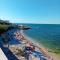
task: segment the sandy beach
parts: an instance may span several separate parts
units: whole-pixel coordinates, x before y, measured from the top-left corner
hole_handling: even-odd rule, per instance
[[[24,35],[23,31],[18,32],[18,31],[15,33],[14,34],[15,38],[19,40],[17,41],[21,40],[23,44],[27,44],[26,45],[31,43],[36,47],[40,50],[38,51],[40,51],[44,54],[43,55],[47,57],[47,60],[60,60],[60,59],[59,55],[54,54],[56,53],[49,52],[48,47],[47,49],[44,45],[43,47],[43,44],[37,42],[33,39],[29,37],[25,34]],[[10,49],[14,54],[19,52],[17,51],[21,49],[22,50],[20,46],[21,45],[14,45],[16,46],[12,45],[14,46],[10,47]],[[19,56],[18,57],[20,60]],[[15,52],[14,53],[14,51],[15,51]],[[16,56],[17,56],[17,55],[16,54]]]

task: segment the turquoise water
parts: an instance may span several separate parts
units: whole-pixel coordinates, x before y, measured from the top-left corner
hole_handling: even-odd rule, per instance
[[[28,37],[32,38],[39,43],[41,43],[45,46],[56,51],[59,51],[60,53],[60,25],[56,24],[58,25],[53,24],[55,25],[51,24],[24,24],[30,27],[32,28],[29,30],[25,30],[24,32],[27,36],[28,34]]]

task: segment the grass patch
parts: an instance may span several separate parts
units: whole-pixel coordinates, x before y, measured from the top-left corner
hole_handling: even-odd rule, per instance
[[[8,29],[9,25],[2,24],[4,25],[0,24],[0,34],[3,33]]]

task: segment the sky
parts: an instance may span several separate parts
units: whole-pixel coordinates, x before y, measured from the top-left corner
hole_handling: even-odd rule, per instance
[[[45,24],[60,24],[60,0],[0,0],[0,19],[7,20],[8,20],[13,23],[32,23]]]

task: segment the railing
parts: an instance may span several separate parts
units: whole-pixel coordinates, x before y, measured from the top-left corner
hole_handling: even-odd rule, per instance
[[[0,60],[8,60],[6,56],[0,47]]]

